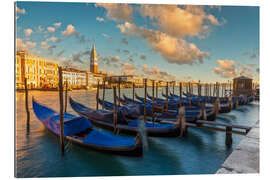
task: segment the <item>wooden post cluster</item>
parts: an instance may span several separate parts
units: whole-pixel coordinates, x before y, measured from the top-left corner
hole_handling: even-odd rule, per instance
[[[171,82],[173,83],[173,94],[174,96],[174,91],[175,81]]]
[[[25,93],[25,102],[26,114],[27,118],[26,122],[27,132],[28,134],[30,130],[30,114],[28,100],[28,91],[27,82],[27,78],[24,79]]]
[[[63,113],[64,115],[63,110],[63,88],[62,81],[63,83],[62,78],[62,67],[59,67],[58,70],[59,76],[58,80],[59,78],[58,86],[59,84],[59,93],[60,109],[60,117],[59,115],[60,121],[60,138],[61,150],[63,156],[64,154],[64,120]]]

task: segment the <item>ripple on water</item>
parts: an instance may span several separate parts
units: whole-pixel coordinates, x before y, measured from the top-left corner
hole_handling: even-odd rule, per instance
[[[69,143],[64,144],[66,152],[64,157],[61,156],[59,141],[57,137],[45,129],[41,122],[38,121],[33,112],[31,103],[29,103],[31,122],[30,135],[26,136],[26,116],[24,102],[24,93],[16,93],[16,143],[17,177],[48,177],[93,176],[133,175],[154,175],[177,174],[198,174],[215,173],[220,166],[233,149],[238,145],[243,136],[233,135],[233,144],[231,149],[227,149],[225,145],[225,133],[189,128],[187,137],[179,138],[160,138],[148,137],[148,149],[142,157],[137,158],[106,154],[94,151]],[[259,103],[240,107],[227,114],[219,114],[217,121],[235,124],[248,125],[252,125],[259,119]],[[48,106],[59,112],[58,92],[49,92],[29,91],[29,102],[33,96],[41,103]],[[95,108],[95,91],[73,91],[68,94],[80,102],[88,106]],[[121,95],[125,94],[132,98],[132,89],[121,89]],[[105,99],[112,102],[112,90],[106,90]],[[77,113],[73,111],[68,102],[67,112],[77,115]],[[135,89],[139,95],[143,95],[143,89]],[[161,91],[159,91],[159,97],[161,97]],[[102,97],[102,90],[99,95]],[[149,93],[152,89],[148,89]]]

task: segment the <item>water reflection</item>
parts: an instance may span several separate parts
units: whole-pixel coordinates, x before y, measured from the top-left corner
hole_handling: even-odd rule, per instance
[[[24,93],[16,93],[16,143],[17,177],[49,177],[72,176],[90,176],[131,175],[146,175],[177,174],[199,174],[214,173],[220,166],[226,158],[239,143],[243,136],[239,135],[233,135],[233,143],[231,149],[227,149],[225,143],[225,133],[198,129],[189,128],[187,137],[179,138],[160,138],[148,137],[148,151],[144,152],[143,157],[138,158],[121,156],[106,154],[94,151],[66,142],[65,147],[66,152],[64,157],[61,156],[59,140],[56,136],[46,130],[40,121],[38,121],[33,112],[31,101],[33,95],[41,103],[48,106],[59,112],[58,92],[49,92],[29,91],[30,127],[30,134],[26,135],[26,116],[24,102]],[[257,104],[250,105],[239,107],[227,114],[220,114],[217,119],[218,122],[246,125],[252,125],[259,119],[259,105]],[[95,108],[96,104],[95,99],[95,91],[86,91],[73,91],[69,93],[74,99],[88,106]],[[132,98],[132,89],[121,89],[121,94],[125,94]],[[107,90],[105,96],[105,100],[112,101],[112,90]],[[77,115],[71,108],[68,102],[67,112]],[[143,96],[143,89],[136,89],[137,94]],[[158,96],[162,98],[160,90]],[[151,93],[151,87],[147,90]],[[99,95],[102,97],[102,90]],[[177,93],[177,87],[174,92]]]

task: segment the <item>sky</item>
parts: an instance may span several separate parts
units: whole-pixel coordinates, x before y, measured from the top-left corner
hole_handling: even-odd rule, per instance
[[[259,7],[251,6],[215,6],[181,5],[123,4],[81,3],[48,2],[17,2],[15,6],[16,20],[16,49],[28,51],[34,54],[57,60],[62,66],[70,66],[89,71],[89,57],[92,44],[95,43],[98,57],[99,70],[110,75],[139,75],[153,79],[164,80],[214,82],[218,81],[225,82],[235,77],[242,75],[250,77],[257,81],[259,80]]]

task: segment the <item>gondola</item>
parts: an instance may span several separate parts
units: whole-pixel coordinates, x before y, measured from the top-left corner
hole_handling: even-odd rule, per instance
[[[141,109],[140,105],[128,105],[120,106],[122,105],[117,105],[117,110],[121,112],[122,114],[128,118],[132,119],[136,119],[140,117],[138,116],[141,116],[142,108]],[[103,100],[99,99],[98,98],[98,102],[100,105],[104,105],[104,108],[111,111],[114,109],[114,104],[108,101]]]
[[[130,120],[125,117],[121,112],[117,111],[117,130],[119,133],[123,133],[132,135],[136,135],[139,132],[144,128],[148,136],[165,137],[176,137],[180,135],[180,122],[176,122],[175,124],[165,123],[149,122],[145,122],[142,120]],[[71,98],[69,98],[72,109],[80,115],[87,118],[92,123],[97,126],[103,128],[110,130],[114,130],[113,116],[113,112],[104,110],[95,110],[91,108],[85,106],[75,101],[70,97]]]
[[[80,145],[93,150],[103,152],[129,156],[142,156],[142,141],[139,135],[134,138],[130,137],[125,137],[113,134],[105,131],[99,130],[94,129],[91,123],[84,117],[79,117],[65,112],[63,117],[64,123],[64,138],[69,141],[76,144]],[[32,103],[34,112],[37,117],[49,131],[58,136],[60,136],[60,115],[55,111],[45,106],[40,104],[33,98]]]
[[[200,119],[204,119],[203,115],[199,106],[185,106],[185,117],[186,121],[195,121]],[[167,112],[164,110],[155,116],[158,119],[170,119],[176,121],[176,120],[178,117],[178,108],[175,110],[170,110]],[[206,114],[206,119],[210,121],[214,121],[216,118],[216,113],[213,107],[207,107],[205,108]],[[124,99],[121,99],[121,103],[122,101],[124,105],[131,104],[133,103],[133,100],[123,95]],[[140,104],[140,102],[136,101],[136,104]],[[151,109],[150,111],[150,116],[151,114]]]

